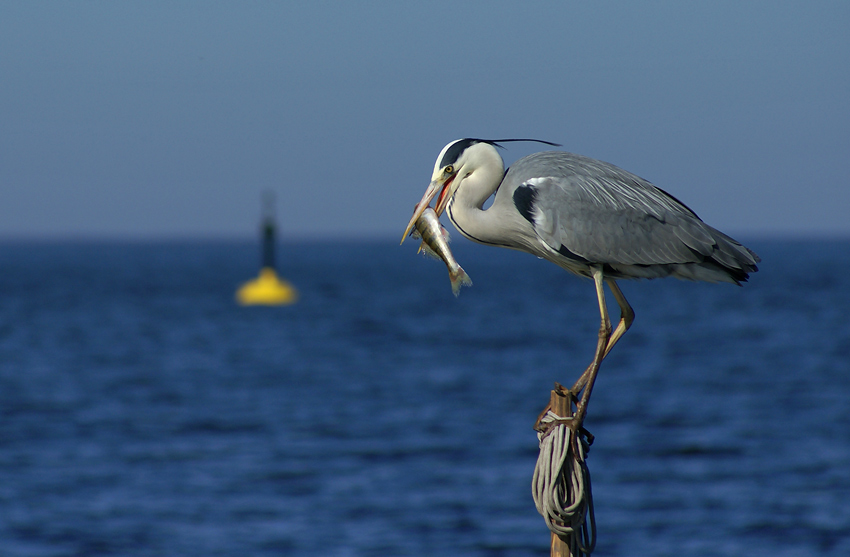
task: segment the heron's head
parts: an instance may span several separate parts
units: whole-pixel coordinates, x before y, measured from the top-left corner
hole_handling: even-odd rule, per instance
[[[436,160],[430,184],[421,200],[416,206],[412,217],[403,235],[402,242],[430,203],[436,197],[435,211],[438,216],[442,214],[451,199],[464,181],[468,180],[476,171],[484,167],[496,171],[499,178],[504,174],[504,167],[501,156],[496,150],[496,142],[489,140],[465,138],[453,141],[443,148]]]

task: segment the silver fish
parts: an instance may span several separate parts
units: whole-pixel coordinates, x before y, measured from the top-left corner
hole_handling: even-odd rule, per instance
[[[453,294],[458,297],[461,286],[471,286],[472,282],[464,270],[456,261],[448,245],[449,239],[448,233],[441,225],[434,209],[427,207],[415,224],[415,229],[411,236],[423,238],[419,251],[429,256],[441,259],[447,266],[450,278]]]

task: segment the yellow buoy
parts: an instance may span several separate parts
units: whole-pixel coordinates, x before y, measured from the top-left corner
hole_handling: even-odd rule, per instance
[[[288,305],[296,302],[298,298],[297,290],[284,279],[279,278],[275,270],[275,242],[276,230],[274,214],[274,201],[272,192],[266,192],[264,199],[264,215],[261,227],[262,247],[262,263],[260,272],[258,277],[241,285],[236,293],[236,301],[242,305]]]
[[[273,268],[263,266],[257,279],[246,282],[237,290],[236,297],[239,304],[244,305],[285,305],[295,303],[298,297],[297,291],[290,283],[279,278]]]

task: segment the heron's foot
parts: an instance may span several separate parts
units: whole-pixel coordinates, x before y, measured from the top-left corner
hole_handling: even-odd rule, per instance
[[[551,403],[547,403],[547,404],[538,416],[535,422],[533,429],[536,431],[544,433],[547,428],[544,428],[542,422],[543,418],[547,415],[551,408]]]
[[[589,447],[593,442],[595,438],[583,425],[583,420],[580,421],[574,416],[555,419],[547,422],[538,421],[534,429],[542,434],[544,438],[556,427],[560,425],[565,425],[574,435],[584,439]]]
[[[574,413],[574,417],[577,422],[579,427],[582,427],[585,418],[587,413],[588,397],[582,397],[582,399],[577,402],[576,407],[576,412]]]
[[[542,421],[535,425],[535,430],[543,434],[544,437],[550,433],[556,426],[564,425],[574,432],[578,429],[581,430],[585,429],[581,425],[576,423],[575,418],[571,416],[559,418],[546,422],[542,422]]]
[[[575,398],[573,391],[570,389],[568,389],[556,381],[555,384],[554,391],[560,395],[568,398],[574,402]]]

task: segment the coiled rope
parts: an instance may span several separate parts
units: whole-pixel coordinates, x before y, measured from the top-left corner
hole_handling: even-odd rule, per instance
[[[532,485],[532,492],[537,510],[544,518],[549,529],[569,545],[573,557],[590,555],[595,548],[596,530],[589,471],[585,461],[593,436],[582,427],[578,427],[578,434],[572,429],[572,417],[560,417],[550,410],[541,418],[538,433],[540,451],[534,473]]]

